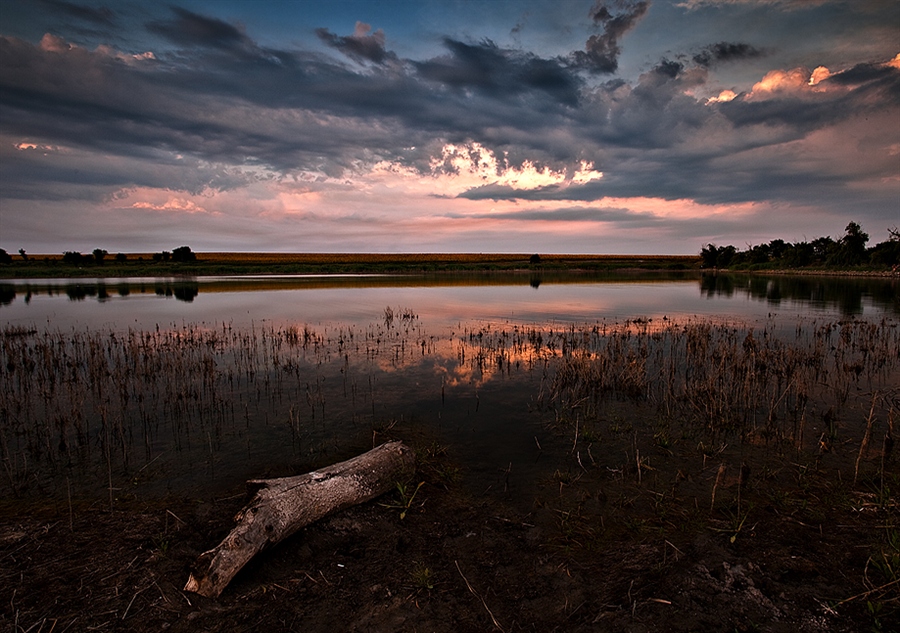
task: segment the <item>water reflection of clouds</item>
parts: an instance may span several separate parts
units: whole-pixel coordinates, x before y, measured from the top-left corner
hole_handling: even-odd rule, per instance
[[[442,334],[465,323],[532,324],[588,323],[612,319],[657,319],[693,316],[751,321],[766,317],[775,309],[783,316],[804,315],[812,311],[825,317],[861,314],[874,317],[897,313],[896,288],[887,280],[770,279],[766,277],[734,278],[723,276],[695,279],[615,281],[559,283],[547,279],[535,289],[524,276],[493,285],[461,285],[428,283],[428,279],[411,277],[374,286],[354,287],[349,280],[346,286],[326,287],[287,286],[272,290],[271,281],[259,282],[267,290],[253,290],[253,281],[242,280],[239,289],[206,291],[212,282],[187,285],[170,280],[80,281],[50,280],[16,280],[2,286],[0,313],[3,323],[22,326],[48,322],[58,327],[104,324],[149,328],[190,322],[229,323],[238,328],[256,323],[360,326],[382,320],[385,307],[407,308],[418,314],[422,323]]]

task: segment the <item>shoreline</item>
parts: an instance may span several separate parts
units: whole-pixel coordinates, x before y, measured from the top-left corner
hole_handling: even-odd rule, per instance
[[[234,275],[359,274],[547,273],[608,273],[691,272],[703,274],[813,276],[828,276],[894,278],[900,277],[899,270],[778,269],[738,270],[701,268],[700,256],[668,255],[502,254],[468,253],[410,253],[388,254],[364,253],[198,253],[195,262],[154,262],[151,254],[126,254],[127,261],[117,262],[110,259],[100,264],[75,265],[63,263],[61,255],[31,255],[26,262],[16,258],[12,263],[0,265],[0,280],[63,278],[196,277]]]

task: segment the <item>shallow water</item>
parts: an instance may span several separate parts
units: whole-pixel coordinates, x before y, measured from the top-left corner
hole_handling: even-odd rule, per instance
[[[2,399],[0,405],[4,493],[60,499],[72,494],[111,499],[160,494],[221,495],[250,478],[299,472],[346,457],[395,436],[424,450],[447,450],[460,470],[445,475],[470,487],[529,503],[535,490],[590,473],[619,472],[653,453],[655,477],[706,460],[708,452],[748,459],[744,448],[762,444],[815,452],[822,442],[859,441],[868,415],[883,426],[894,413],[900,377],[896,287],[890,281],[681,276],[516,275],[380,276],[16,282],[4,291]],[[840,457],[845,467],[857,453],[848,449]]]

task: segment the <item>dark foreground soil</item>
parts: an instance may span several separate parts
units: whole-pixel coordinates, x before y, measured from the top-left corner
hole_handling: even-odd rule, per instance
[[[645,511],[654,495],[632,484],[635,503],[617,501],[604,490],[618,484],[618,500],[629,498],[614,474],[547,484],[529,511],[505,502],[501,494],[472,494],[436,472],[451,472],[447,464],[418,470],[425,481],[408,514],[387,506],[398,501],[396,494],[331,516],[254,559],[216,601],[181,591],[197,554],[217,544],[231,527],[233,514],[246,502],[242,494],[219,500],[162,499],[151,502],[120,501],[112,512],[102,504],[37,510],[30,504],[5,501],[0,516],[0,630],[21,632],[114,631],[373,631],[471,632],[480,631],[740,631],[829,632],[897,631],[900,586],[890,578],[893,548],[884,540],[896,531],[897,505],[871,494],[847,492],[838,501],[833,487],[808,476],[803,489],[775,496],[765,480],[751,479],[740,502],[753,511],[731,516],[728,503],[712,511],[709,499],[674,498],[661,510]],[[735,495],[722,484],[719,499]]]

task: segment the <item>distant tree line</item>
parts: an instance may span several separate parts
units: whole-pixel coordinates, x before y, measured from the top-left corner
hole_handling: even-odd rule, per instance
[[[153,260],[157,262],[166,262],[170,261],[175,262],[191,262],[196,261],[196,254],[187,246],[183,246],[174,249],[173,251],[161,251],[163,252],[153,254]]]
[[[103,265],[107,259],[108,251],[104,249],[96,248],[89,254],[83,254],[78,251],[64,251],[62,259],[63,263],[76,266],[93,265]],[[197,259],[196,255],[189,246],[182,246],[170,251],[163,251],[152,256],[154,262],[193,262]],[[11,264],[13,260],[12,256],[4,249],[0,248],[0,264]],[[128,261],[128,257],[123,253],[119,253],[114,256],[114,260],[118,263],[124,263]],[[24,249],[18,249],[23,261],[28,263],[29,259]]]
[[[889,239],[869,248],[865,247],[870,238],[857,222],[849,222],[844,236],[837,240],[827,237],[819,237],[810,242],[805,241],[792,243],[777,239],[739,251],[733,245],[721,246],[709,244],[700,251],[703,268],[800,268],[804,267],[849,268],[860,266],[894,267],[900,264],[900,230],[893,228],[889,229]]]

